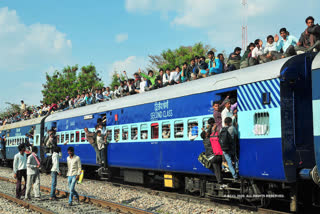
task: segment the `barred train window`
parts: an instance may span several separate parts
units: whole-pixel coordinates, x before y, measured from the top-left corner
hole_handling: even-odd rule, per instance
[[[61,139],[60,143],[64,143],[65,141],[65,137],[64,133],[61,133]]]
[[[198,121],[194,119],[192,120],[188,120],[188,135],[189,139],[190,139],[194,140],[198,135],[199,130],[198,125]]]
[[[128,127],[127,126],[123,126],[122,129],[122,140],[128,140]]]
[[[84,130],[81,130],[81,142],[85,142],[86,140],[86,136]]]
[[[76,137],[75,142],[80,142],[80,131],[76,131],[76,135],[75,139]]]
[[[269,133],[269,113],[267,112],[263,112],[261,113],[255,113],[254,118],[254,134],[257,135],[268,135]]]
[[[151,139],[158,139],[159,135],[159,124],[157,123],[152,123],[151,126]]]
[[[108,142],[112,141],[112,128],[107,128],[107,140]]]
[[[120,135],[120,130],[118,127],[114,129],[114,141],[118,142],[120,138],[119,133]]]
[[[175,138],[183,138],[184,136],[184,132],[183,121],[175,121],[174,126],[174,134]]]
[[[138,140],[138,127],[136,126],[131,126],[131,140]]]
[[[74,140],[75,136],[74,138],[74,133],[72,133],[70,139],[71,137],[70,142],[73,143],[75,139]]]
[[[170,123],[168,122],[163,122],[162,125],[162,138],[165,139],[169,139],[171,134],[170,125]]]

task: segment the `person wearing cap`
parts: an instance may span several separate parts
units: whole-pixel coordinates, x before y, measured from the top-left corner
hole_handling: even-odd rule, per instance
[[[240,54],[242,49],[240,47],[236,47],[234,50],[234,52],[230,54],[227,62],[228,67],[228,71],[230,71],[240,69],[240,64],[241,58]]]
[[[215,57],[215,55],[213,51],[209,51],[207,54],[209,59],[208,67],[209,71],[209,75],[219,74],[223,72],[223,66],[219,58]]]

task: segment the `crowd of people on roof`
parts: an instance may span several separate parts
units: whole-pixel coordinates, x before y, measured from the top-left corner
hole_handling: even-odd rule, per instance
[[[123,81],[118,74],[119,85],[115,85],[113,90],[109,87],[105,87],[80,93],[75,97],[71,97],[67,96],[64,100],[60,100],[58,103],[44,104],[40,106],[27,109],[23,101],[21,101],[21,111],[11,114],[11,116],[0,118],[0,126],[20,121],[43,116],[56,111],[63,111],[92,104],[111,100],[134,94],[141,93],[160,88],[170,85],[179,84],[190,81],[247,67],[307,52],[318,52],[320,49],[320,28],[319,24],[314,24],[314,19],[311,15],[305,19],[307,27],[302,33],[299,39],[289,33],[286,28],[281,28],[279,32],[280,36],[276,34],[275,36],[270,35],[266,37],[267,42],[264,47],[262,39],[257,39],[252,43],[250,43],[241,57],[241,47],[236,47],[226,61],[222,53],[216,54],[212,51],[208,51],[207,56],[196,56],[188,62],[184,62],[181,66],[175,66],[174,68],[160,69],[157,76],[154,71],[149,70],[147,75],[140,70],[134,74],[132,78],[128,78],[127,74],[124,70],[125,79]]]

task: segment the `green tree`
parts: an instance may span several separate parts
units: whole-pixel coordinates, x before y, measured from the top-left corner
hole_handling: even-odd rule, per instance
[[[80,72],[77,65],[70,67],[71,66],[64,67],[60,73],[57,69],[51,77],[47,72],[46,75],[46,82],[43,86],[42,95],[43,93],[43,103],[49,104],[59,102],[57,101],[64,100],[66,96],[74,97],[83,92],[83,91],[87,91],[91,90],[95,88],[99,88],[103,87],[103,84],[96,69],[94,65],[90,64],[90,65],[82,67]]]
[[[180,66],[185,62],[189,63],[191,59],[195,57],[195,56],[199,56],[206,55],[206,53],[210,50],[216,52],[216,50],[208,45],[204,45],[201,43],[196,43],[195,45],[191,46],[181,46],[177,49],[173,50],[169,49],[162,52],[161,55],[149,55],[149,62],[152,64],[146,69],[157,70],[161,68],[164,69],[170,68],[171,69],[175,67],[176,66]]]

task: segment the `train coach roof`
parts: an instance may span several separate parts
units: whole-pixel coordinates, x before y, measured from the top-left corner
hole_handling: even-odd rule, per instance
[[[37,118],[21,121],[15,123],[9,124],[2,126],[0,126],[0,131],[4,130],[8,130],[10,129],[22,127],[26,126],[33,125],[41,123],[41,121],[43,117],[39,117],[41,118]]]
[[[312,70],[319,69],[320,67],[320,53],[318,53],[314,59],[312,65]]]
[[[282,67],[290,58],[287,58],[267,63],[249,67],[247,68],[225,73],[180,84],[166,87],[139,94],[132,95],[117,99],[74,109],[61,112],[50,115],[45,121],[54,121],[66,118],[70,118],[79,116],[88,115],[100,112],[104,112],[115,109],[128,107],[170,99],[195,94],[216,90],[233,87],[254,82],[276,78],[280,77],[280,71]]]

